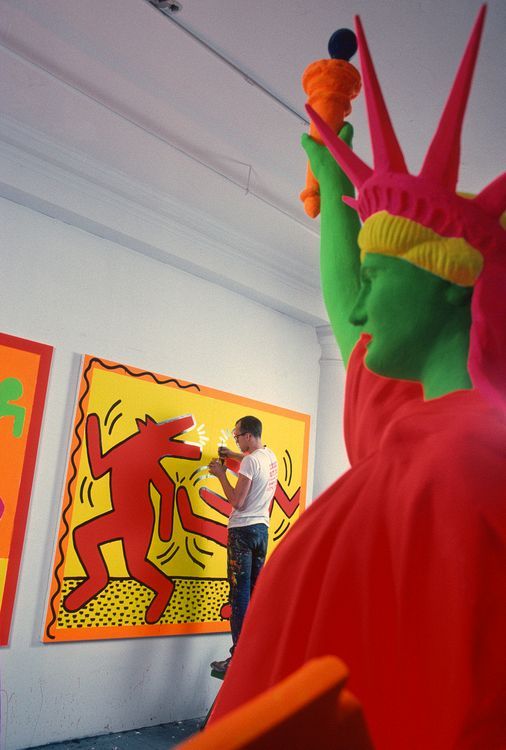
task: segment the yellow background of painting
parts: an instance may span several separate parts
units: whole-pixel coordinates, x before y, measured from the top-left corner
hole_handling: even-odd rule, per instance
[[[237,418],[252,413],[263,421],[263,440],[277,455],[279,466],[279,481],[290,498],[302,484],[301,507],[304,501],[308,422],[308,416],[204,388],[199,393],[194,389],[182,390],[175,386],[163,385],[144,379],[95,367],[92,373],[86,413],[98,413],[100,420],[103,452],[137,432],[136,418],[144,418],[146,414],[158,422],[187,414],[193,415],[196,426],[176,439],[200,444],[203,452],[200,461],[170,458],[162,459],[162,466],[175,482],[186,486],[195,513],[225,524],[228,519],[209,506],[199,497],[198,490],[204,486],[222,495],[221,486],[216,478],[209,476],[205,469],[211,458],[216,457],[218,444],[224,444],[237,451],[231,432]],[[156,515],[155,530],[148,558],[168,576],[179,577],[226,578],[226,549],[212,541],[184,531],[175,512],[172,541],[181,549],[165,566],[160,561],[170,545],[158,538],[159,495],[152,486],[151,495]],[[86,490],[81,503],[79,489],[86,476],[86,488],[91,477],[85,444],[79,453],[77,475],[73,487],[72,515],[69,519],[71,530],[86,521],[111,509],[108,475],[94,482],[91,492],[94,508],[88,503]],[[115,541],[101,546],[111,577],[128,577],[120,541]],[[82,577],[84,572],[73,547],[70,535],[65,562],[64,577]],[[286,517],[275,502],[271,522],[270,553],[274,548],[273,535]],[[193,556],[205,565],[204,569],[189,557],[185,549],[186,536]],[[111,412],[106,428],[104,422],[107,412],[119,398],[122,402]],[[213,555],[200,554],[193,544],[193,539],[203,549]],[[286,451],[290,454],[292,463],[291,482],[287,468],[289,463]],[[123,414],[114,424],[111,435],[107,433],[119,412]],[[198,468],[203,470],[189,479]],[[291,519],[292,523],[298,516],[298,510]]]
[[[0,608],[1,608],[3,597],[3,592],[4,592],[6,576],[7,572],[8,558],[0,557]]]

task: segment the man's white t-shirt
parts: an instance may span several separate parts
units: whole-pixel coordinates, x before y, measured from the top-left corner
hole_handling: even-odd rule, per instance
[[[261,523],[269,525],[269,506],[276,490],[278,471],[278,466],[275,454],[267,447],[262,447],[245,456],[241,461],[239,473],[251,480],[250,488],[241,507],[233,509],[228,522],[228,528],[240,527]]]

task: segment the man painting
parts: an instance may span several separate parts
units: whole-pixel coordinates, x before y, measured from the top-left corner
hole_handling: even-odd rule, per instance
[[[210,461],[209,470],[220,482],[226,497],[233,509],[228,522],[227,564],[230,590],[232,646],[231,655],[238,641],[246,611],[259,574],[264,564],[267,552],[269,519],[269,508],[276,489],[278,471],[277,460],[272,450],[262,444],[262,422],[254,416],[245,416],[236,422],[233,434],[240,453],[233,452],[223,446],[219,450],[220,458],[239,460],[238,480],[234,488],[229,482],[224,464],[219,460]],[[211,666],[217,673],[225,673],[230,663],[231,657],[224,660],[212,662]]]

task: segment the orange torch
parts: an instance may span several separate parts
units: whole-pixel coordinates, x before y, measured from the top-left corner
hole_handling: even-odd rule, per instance
[[[358,48],[354,32],[349,29],[340,29],[332,34],[328,46],[330,58],[315,61],[308,65],[302,76],[302,86],[308,97],[308,102],[336,133],[340,131],[345,118],[351,111],[351,100],[357,96],[361,87],[360,73],[349,61]],[[316,218],[320,211],[320,199],[319,184],[307,163],[306,186],[300,195],[306,214],[312,218]],[[321,143],[321,139],[313,123],[311,123],[309,133],[312,138]]]

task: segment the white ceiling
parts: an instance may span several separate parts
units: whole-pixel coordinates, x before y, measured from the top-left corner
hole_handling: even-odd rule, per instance
[[[436,124],[479,5],[476,0],[325,0],[256,0],[182,0],[182,10],[169,19],[145,0],[0,0],[0,139],[21,154],[31,154],[53,171],[52,197],[43,199],[41,183],[38,207],[60,217],[88,213],[83,227],[106,235],[105,220],[90,206],[71,205],[70,193],[56,196],[56,169],[61,168],[99,189],[142,203],[144,209],[176,219],[178,211],[185,228],[212,239],[204,253],[179,258],[144,229],[121,229],[119,217],[114,237],[137,249],[222,283],[263,301],[315,325],[326,321],[318,287],[318,223],[305,217],[297,195],[304,186],[305,156],[298,145],[305,118],[300,76],[309,61],[327,56],[327,39],[336,28],[353,25],[353,13],[360,13],[392,117],[411,169],[418,169]],[[463,138],[461,189],[478,190],[500,172],[506,130],[504,56],[506,2],[491,0]],[[362,99],[354,106],[355,149],[368,160],[370,151]],[[2,192],[15,199],[35,191],[18,176]],[[248,259],[258,273],[247,274]],[[283,277],[289,286],[279,292]]]

